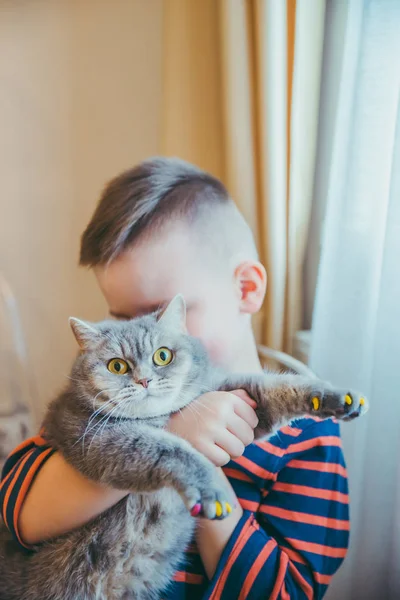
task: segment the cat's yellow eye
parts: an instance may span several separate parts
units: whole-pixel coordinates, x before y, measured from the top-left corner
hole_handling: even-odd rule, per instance
[[[112,373],[118,375],[122,375],[126,374],[129,369],[129,367],[128,363],[124,360],[115,358],[115,359],[110,360],[107,366],[108,370]]]
[[[165,347],[161,347],[154,353],[153,357],[153,361],[156,366],[165,366],[171,363],[172,359],[173,359],[173,355],[172,351]]]

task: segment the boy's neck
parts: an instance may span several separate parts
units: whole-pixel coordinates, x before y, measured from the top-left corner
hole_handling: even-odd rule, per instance
[[[254,373],[254,374],[262,372],[262,367],[259,359],[256,342],[254,336],[253,331],[250,329],[243,338],[240,345],[240,350],[237,354],[238,358],[237,361],[232,364],[228,370],[232,373]]]

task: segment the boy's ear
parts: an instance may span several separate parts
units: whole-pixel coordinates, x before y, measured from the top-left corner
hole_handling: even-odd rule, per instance
[[[90,347],[95,343],[99,341],[101,337],[100,331],[95,328],[95,326],[87,322],[81,320],[74,317],[69,317],[69,323],[76,339],[81,349],[86,349]]]
[[[174,297],[166,307],[162,309],[157,318],[157,322],[162,322],[185,333],[187,332],[186,325],[186,304],[183,295],[179,294]]]
[[[247,261],[240,264],[235,271],[235,280],[240,299],[240,310],[242,313],[253,314],[257,313],[261,308],[265,297],[267,282],[267,275],[264,266],[258,261]]]

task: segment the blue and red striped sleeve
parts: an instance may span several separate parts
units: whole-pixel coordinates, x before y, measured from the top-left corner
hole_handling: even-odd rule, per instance
[[[35,477],[43,464],[56,451],[50,447],[44,438],[40,434],[26,440],[17,447],[8,457],[5,463],[2,471],[0,487],[0,505],[1,515],[5,524],[11,532],[20,546],[26,549],[31,549],[21,538],[18,526],[18,521],[21,508],[24,500]]]
[[[333,575],[338,569],[346,554],[349,540],[349,515],[347,477],[342,451],[338,424],[331,420],[314,422],[308,419],[307,427],[284,428],[279,434],[280,438],[290,438],[284,443],[262,442],[255,445],[258,449],[276,457],[275,469],[265,473],[259,463],[265,463],[259,453],[252,465],[252,457],[242,457],[235,462],[241,475],[234,486],[239,497],[245,495],[240,488],[246,485],[246,477],[254,482],[254,476],[265,477],[265,482],[259,505],[254,511],[254,500],[242,499],[241,503],[246,509],[223,553],[215,574],[203,598],[209,600],[262,600],[313,599],[322,598]],[[233,485],[235,481],[235,473],[230,473]],[[285,435],[285,430],[290,431],[291,437]]]

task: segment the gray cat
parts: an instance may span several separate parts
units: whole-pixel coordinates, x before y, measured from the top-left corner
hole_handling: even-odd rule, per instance
[[[229,497],[217,479],[215,467],[187,442],[163,429],[170,415],[206,391],[244,388],[258,404],[256,437],[269,436],[280,427],[295,418],[310,414],[347,420],[358,416],[367,409],[366,402],[357,393],[337,390],[320,381],[287,374],[229,376],[213,368],[201,343],[185,332],[185,305],[181,296],[177,296],[164,311],[124,322],[107,321],[97,324],[90,324],[71,318],[71,325],[81,349],[73,367],[69,386],[51,403],[44,421],[46,439],[78,470],[88,478],[108,486],[132,491],[127,497],[90,523],[74,531],[38,546],[37,552],[27,556],[18,550],[3,526],[0,535],[0,599],[5,600],[156,600],[171,580],[193,535],[195,520],[190,513],[200,503],[204,518],[227,518]]]

